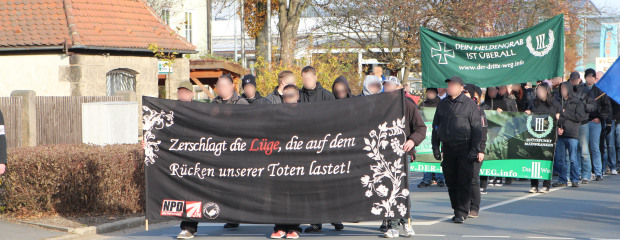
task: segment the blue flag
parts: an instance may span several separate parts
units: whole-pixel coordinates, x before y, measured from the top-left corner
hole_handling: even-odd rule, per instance
[[[618,103],[620,103],[620,58],[618,58],[613,64],[606,72],[600,80],[595,85],[604,92],[612,99]]]

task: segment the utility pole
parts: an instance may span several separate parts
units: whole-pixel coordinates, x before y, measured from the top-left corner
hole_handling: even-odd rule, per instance
[[[246,65],[245,46],[245,35],[244,18],[245,20],[244,11],[244,0],[240,0],[241,4],[241,13],[240,24],[241,48],[241,63],[242,67],[246,68],[247,67]]]
[[[266,16],[267,28],[267,59],[266,59],[268,63],[271,63],[272,59],[271,58],[271,16],[271,0],[267,0],[267,12]]]
[[[212,0],[206,0],[207,16],[207,51],[209,55],[213,55],[212,35]]]

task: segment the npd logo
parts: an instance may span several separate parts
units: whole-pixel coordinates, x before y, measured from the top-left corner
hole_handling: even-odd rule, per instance
[[[185,208],[185,201],[177,200],[172,200],[164,199],[162,203],[162,208],[160,214],[162,216],[177,216],[181,217]]]

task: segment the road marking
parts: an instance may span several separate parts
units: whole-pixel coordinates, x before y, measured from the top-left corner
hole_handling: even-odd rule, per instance
[[[564,239],[574,239],[576,238],[560,237],[543,237],[545,236],[539,237],[531,237],[529,236],[526,238],[531,239],[559,239],[557,240]]]
[[[508,204],[526,199],[542,195],[546,195],[541,193],[536,193],[534,194],[529,194],[519,197],[507,200],[493,204],[480,208],[480,211],[485,211],[485,210]],[[436,224],[447,220],[451,220],[453,216],[454,215],[447,215],[447,216],[439,218],[433,221],[417,222],[412,222],[412,225],[417,226],[428,226]],[[550,189],[549,193],[560,190],[565,188],[567,187],[558,187],[560,188],[556,188]]]
[[[433,234],[416,234],[413,236],[418,236],[433,237],[444,237],[447,235]]]
[[[466,238],[510,238],[510,236],[488,236],[472,235],[464,235],[461,237]]]

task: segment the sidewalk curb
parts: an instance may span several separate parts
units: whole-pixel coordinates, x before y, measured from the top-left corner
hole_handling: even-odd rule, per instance
[[[106,233],[127,229],[136,227],[141,226],[145,224],[145,217],[133,217],[114,222],[102,224],[97,226],[90,226],[74,228],[38,223],[28,221],[18,220],[12,220],[20,223],[38,226],[44,228],[65,232],[76,235],[81,236],[85,236]]]

